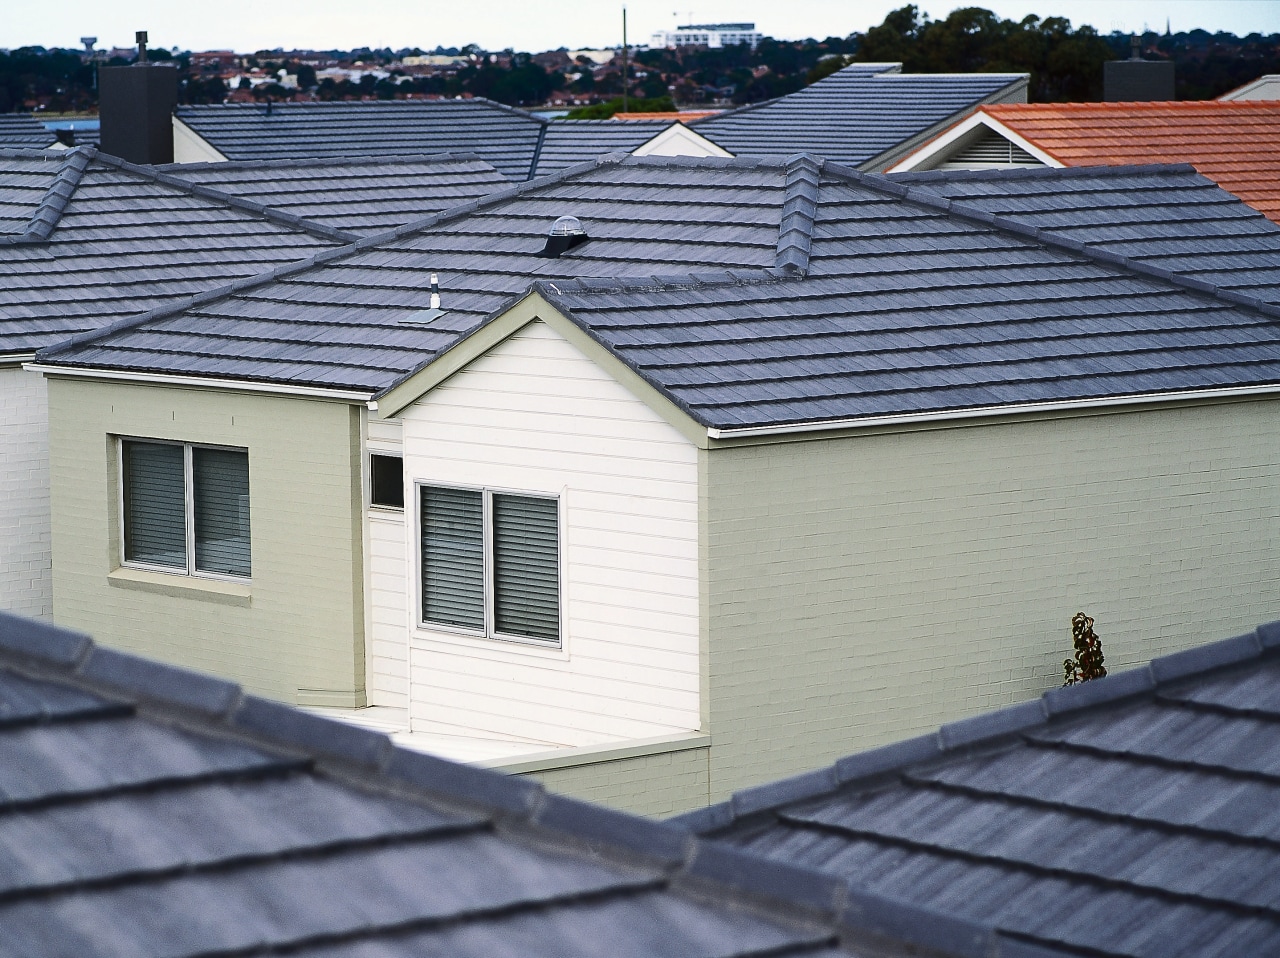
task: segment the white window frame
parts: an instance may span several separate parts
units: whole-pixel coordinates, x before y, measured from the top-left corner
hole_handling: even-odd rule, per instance
[[[413,484],[415,521],[413,537],[415,560],[416,623],[418,628],[545,649],[564,649],[566,628],[565,575],[565,551],[563,545],[565,534],[564,496],[557,494],[488,486],[479,486],[416,479]],[[495,623],[495,602],[492,498],[496,494],[551,500],[557,503],[556,543],[558,638],[552,641],[497,631]],[[428,621],[423,616],[424,601],[422,575],[423,554],[422,543],[422,491],[423,487],[475,492],[482,495],[482,540],[484,628],[474,629]]]
[[[213,579],[241,583],[251,583],[252,575],[246,576],[197,570],[195,558],[195,528],[193,450],[197,448],[221,450],[244,453],[248,460],[248,448],[205,443],[197,443],[132,436],[117,436],[116,441],[117,475],[117,512],[119,527],[119,566],[192,578]],[[127,441],[157,445],[178,446],[183,448],[184,518],[186,557],[186,570],[126,559],[125,462],[124,445]],[[250,508],[250,541],[252,569],[252,502]]]

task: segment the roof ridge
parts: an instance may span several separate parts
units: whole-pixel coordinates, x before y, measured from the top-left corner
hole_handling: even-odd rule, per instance
[[[1059,237],[1044,229],[1025,224],[1016,218],[1017,214],[993,214],[964,202],[950,199],[919,184],[908,186],[890,179],[884,174],[864,173],[843,165],[829,162],[825,168],[835,175],[871,190],[892,196],[973,223],[1016,235],[1050,248],[1084,257],[1098,263],[1119,268],[1146,279],[1151,279],[1219,301],[1253,310],[1273,319],[1280,319],[1280,306],[1250,295],[1220,288],[1210,283],[1156,266],[1080,241]]]
[[[295,214],[287,213],[267,204],[251,200],[205,185],[191,182],[172,172],[148,165],[136,164],[111,155],[99,153],[97,160],[126,172],[182,191],[192,195],[214,200],[227,206],[260,216],[270,222],[301,230],[317,237],[341,243],[352,243],[359,239],[359,235],[309,220]]]
[[[774,263],[775,267],[789,271],[802,278],[808,270],[819,193],[819,185],[824,161],[808,154],[798,154],[787,159],[784,199],[779,226],[779,236]]]
[[[375,158],[365,157],[310,158],[288,159],[214,161],[195,163],[182,163],[156,164],[151,167],[161,172],[179,175],[184,171],[202,172],[213,170],[243,170],[284,169],[319,167],[342,167],[383,165],[438,164],[468,161],[486,162],[479,155],[472,152],[446,152],[414,155],[398,155]]]
[[[60,165],[40,201],[33,211],[23,232],[3,238],[9,244],[42,242],[48,239],[58,224],[90,163],[98,153],[95,147],[87,146],[64,151]]]
[[[866,68],[873,65],[888,65],[895,62],[873,61],[866,63],[851,63],[830,74],[789,93],[766,100],[744,105],[709,116],[689,121],[690,127],[729,117],[735,117],[773,105],[797,94],[818,86],[844,74],[855,75],[877,76],[892,72],[901,75],[902,62],[896,62],[897,70],[870,71]]]
[[[431,227],[452,221],[495,203],[507,200],[530,190],[547,186],[593,170],[601,166],[619,163],[619,154],[609,154],[571,167],[537,180],[527,180],[439,212],[313,255],[203,292],[143,313],[127,316],[105,326],[78,334],[38,351],[37,362],[53,358],[80,346],[151,321],[175,315],[195,306],[202,305],[319,265],[331,262],[371,247],[401,239]]]
[[[548,123],[539,128],[537,139],[533,150],[528,171],[525,180],[531,180],[536,178],[537,171],[541,153],[544,145],[547,132],[550,124]]]
[[[940,180],[957,180],[961,181],[1015,179],[1047,179],[1093,177],[1124,177],[1140,174],[1162,173],[1171,175],[1191,173],[1201,176],[1210,184],[1214,182],[1200,174],[1191,163],[1147,163],[1149,164],[1078,166],[1058,168],[1047,167],[961,170],[923,170],[881,174],[895,182],[930,182]]]
[[[315,108],[342,109],[381,108],[397,108],[404,109],[418,107],[459,106],[478,103],[539,124],[550,122],[545,118],[486,97],[472,96],[464,98],[445,98],[417,100],[347,100],[313,101],[272,101],[272,111]],[[175,110],[180,117],[183,112],[205,112],[212,113],[226,111],[245,112],[260,109],[260,103],[218,103],[214,104],[180,104]],[[266,108],[261,108],[261,115],[266,115]]]
[[[1156,658],[1145,666],[1076,685],[1049,689],[1034,699],[942,725],[934,732],[846,756],[830,766],[737,792],[727,801],[667,820],[700,834],[720,831],[740,820],[801,800],[815,798],[858,783],[868,783],[902,773],[911,766],[936,759],[964,754],[978,747],[990,745],[1088,709],[1115,705],[1141,697],[1153,697],[1170,685],[1246,662],[1280,653],[1280,621],[1259,625],[1250,633]]]
[[[60,681],[113,700],[123,695],[134,707],[207,734],[225,734],[276,751],[294,752],[375,788],[414,792],[466,808],[478,809],[508,827],[522,826],[554,832],[597,849],[603,846],[620,858],[638,856],[663,864],[665,880],[676,886],[710,883],[739,894],[768,910],[787,912],[793,921],[817,920],[835,940],[876,932],[966,958],[1008,953],[992,946],[1009,940],[993,927],[951,918],[931,910],[849,887],[846,882],[821,872],[750,855],[697,836],[678,824],[654,820],[546,792],[542,783],[447,760],[394,745],[387,734],[343,723],[249,694],[236,683],[100,646],[87,635],[0,611],[0,657],[46,681]]]

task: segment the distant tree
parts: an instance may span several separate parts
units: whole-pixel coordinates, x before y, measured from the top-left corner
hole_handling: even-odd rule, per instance
[[[299,88],[305,90],[309,90],[317,85],[317,75],[314,67],[307,64],[299,64],[296,71],[297,81]]]
[[[623,101],[620,96],[603,103],[573,109],[566,114],[565,119],[607,119],[622,111]],[[627,109],[631,112],[672,112],[676,110],[675,104],[669,94],[661,97],[649,99],[641,98],[630,98]]]

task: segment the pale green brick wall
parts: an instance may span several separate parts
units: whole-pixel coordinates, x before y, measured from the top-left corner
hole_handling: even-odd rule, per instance
[[[535,778],[553,792],[605,805],[619,810],[656,817],[666,817],[709,805],[709,748],[700,747],[556,769],[526,773],[527,777]]]
[[[818,766],[840,755],[929,730],[965,715],[1025,700],[1061,682],[1061,663],[1070,651],[1070,618],[1080,609],[1095,617],[1110,669],[1122,669],[1166,653],[1240,633],[1280,616],[1280,410],[1275,401],[1258,401],[713,450],[704,454],[705,579],[713,802],[738,788]]]
[[[102,643],[233,679],[253,692],[286,701],[345,706],[364,705],[363,584],[361,536],[360,409],[344,403],[253,395],[225,390],[198,390],[53,378],[49,384],[53,520],[54,618],[59,624],[87,631]],[[250,470],[252,578],[248,596],[225,596],[203,591],[188,577],[145,573],[143,582],[123,582],[109,575],[119,566],[116,436],[166,439],[247,447]]]

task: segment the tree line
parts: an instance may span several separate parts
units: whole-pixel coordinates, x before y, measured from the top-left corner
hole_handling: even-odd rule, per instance
[[[1073,27],[1067,18],[1029,16],[1015,22],[980,7],[961,8],[936,21],[909,4],[890,13],[883,22],[861,34],[795,41],[763,40],[754,51],[746,46],[641,50],[633,55],[626,77],[628,97],[657,100],[669,96],[683,106],[713,102],[751,103],[791,93],[850,62],[902,62],[905,73],[1029,72],[1029,98],[1034,102],[1088,101],[1101,99],[1103,62],[1129,56],[1130,37],[1116,33],[1102,35],[1089,26]],[[299,86],[322,99],[393,98],[408,92],[446,96],[478,95],[515,106],[538,106],[560,89],[604,103],[623,94],[623,75],[617,61],[597,72],[585,58],[547,67],[548,56],[508,52],[495,60],[483,55],[453,73],[412,77],[395,71],[393,52],[364,49],[349,53],[368,67],[381,64],[392,73],[386,78],[367,75],[357,80],[317,79],[313,68],[271,53],[258,53],[249,62],[270,74],[282,69],[297,75]],[[1210,99],[1266,73],[1280,73],[1280,35],[1235,35],[1194,30],[1172,34],[1145,33],[1140,39],[1144,58],[1173,60],[1178,99]],[[35,102],[51,112],[84,111],[96,105],[96,66],[82,62],[77,51],[29,47],[0,53],[0,112],[22,111]],[[221,102],[229,92],[221,79],[191,72],[187,53],[172,56],[161,49],[151,50],[153,60],[173,59],[178,69],[181,103]],[[254,88],[254,96],[279,98],[294,92],[271,82]]]

